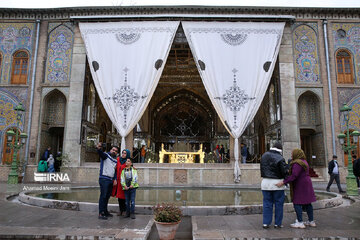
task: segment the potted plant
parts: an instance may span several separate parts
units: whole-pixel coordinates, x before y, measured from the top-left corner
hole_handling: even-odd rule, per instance
[[[182,213],[181,209],[177,206],[171,203],[163,203],[157,205],[153,207],[154,217],[160,240],[167,240],[174,239],[176,232],[177,229],[181,221]]]

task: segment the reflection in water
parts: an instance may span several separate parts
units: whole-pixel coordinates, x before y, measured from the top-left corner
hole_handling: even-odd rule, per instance
[[[260,190],[244,189],[234,189],[212,188],[213,189],[205,188],[184,188],[180,189],[166,188],[138,188],[136,195],[136,205],[153,205],[164,202],[172,202],[180,206],[217,206],[240,205],[247,205],[262,204],[262,194]],[[31,195],[42,198],[62,200],[97,203],[99,198],[100,191],[96,188],[91,188],[89,189],[74,190],[71,192],[49,193],[40,193],[29,194]],[[317,200],[319,200],[332,197],[328,195],[316,193]],[[117,198],[111,198],[109,203],[117,204]],[[285,202],[289,202],[288,195],[290,194],[286,194]]]
[[[235,190],[234,193],[234,205],[236,206],[240,205],[241,201],[241,191],[239,190]]]
[[[181,190],[176,190],[176,201],[180,201],[181,199]]]

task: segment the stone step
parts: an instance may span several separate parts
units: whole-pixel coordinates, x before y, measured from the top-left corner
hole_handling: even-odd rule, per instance
[[[313,170],[316,174],[317,175],[319,176],[317,177],[311,177],[311,180],[314,182],[326,182],[326,179],[323,177],[321,172],[320,169],[316,168],[313,168]]]
[[[326,180],[322,177],[313,177],[310,179],[314,182],[326,182]]]

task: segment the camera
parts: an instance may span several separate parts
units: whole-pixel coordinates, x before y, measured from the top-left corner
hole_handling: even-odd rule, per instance
[[[128,178],[130,179],[126,179],[125,182],[127,187],[130,187],[132,179],[133,178]]]

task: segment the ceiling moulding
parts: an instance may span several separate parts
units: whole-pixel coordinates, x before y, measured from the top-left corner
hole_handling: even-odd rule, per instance
[[[130,20],[139,19],[179,19],[222,19],[226,20],[237,19],[257,19],[265,21],[268,20],[278,20],[282,21],[287,20],[291,21],[297,19],[359,19],[360,15],[360,8],[311,8],[279,7],[259,7],[211,6],[108,6],[106,7],[77,7],[38,9],[4,8],[0,8],[0,18],[5,19],[23,19],[60,20],[91,21],[92,18],[97,21],[115,19],[126,19]]]

